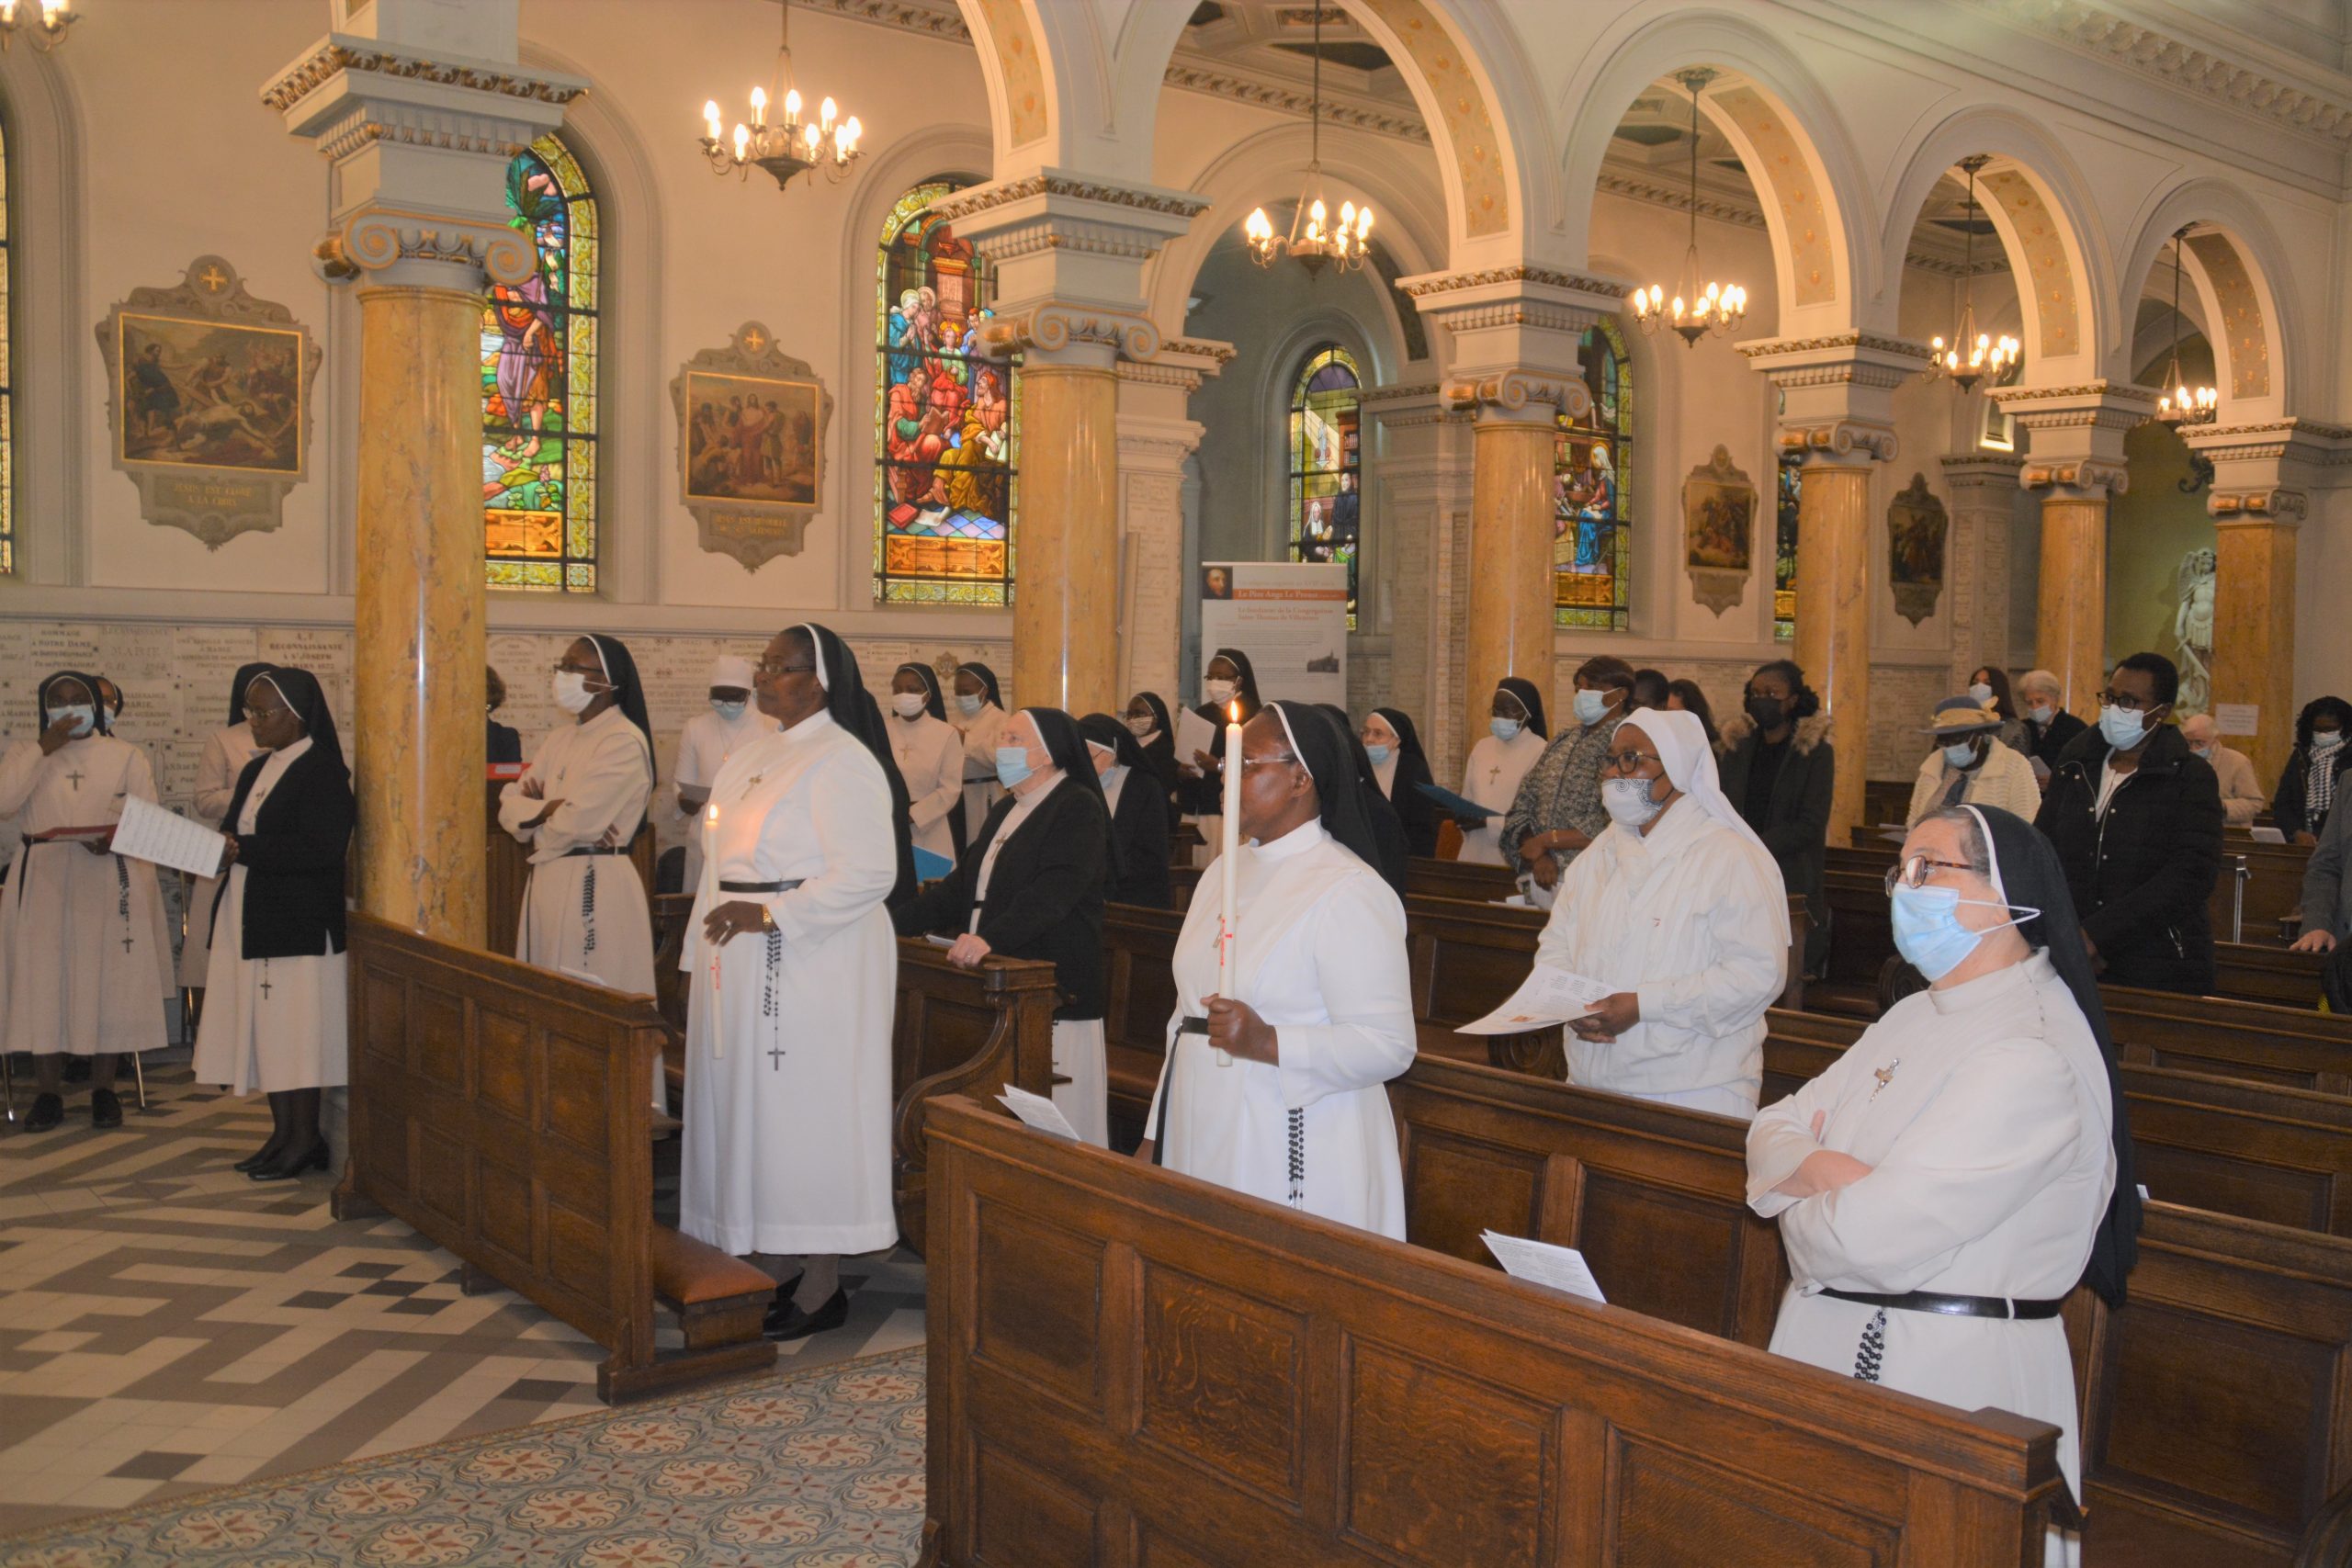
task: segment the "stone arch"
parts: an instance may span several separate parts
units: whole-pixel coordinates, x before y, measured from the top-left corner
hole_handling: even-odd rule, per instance
[[[1865,317],[1871,327],[1894,333],[1906,252],[1914,226],[1934,184],[1965,157],[1982,153],[1993,158],[1978,174],[1977,189],[2018,282],[2028,385],[2069,385],[2101,378],[2129,380],[2130,367],[2117,363],[2129,331],[2112,321],[2111,263],[2078,168],[2044,128],[2007,109],[1978,106],[1960,111],[1926,130],[1908,151],[1883,205],[1885,223],[1879,240],[1883,288]]]
[[[994,141],[994,164],[1001,177],[1068,162],[1053,141],[1057,119],[1066,125],[1067,116],[1057,117],[1056,61],[1084,57],[1086,51],[1066,47],[1057,56],[1046,47],[1046,21],[1033,0],[956,0],[972,38],[989,100]],[[1046,8],[1049,15],[1063,12],[1092,12],[1091,5]]]
[[[1810,72],[1778,39],[1746,18],[1720,12],[1679,13],[1634,26],[1613,43],[1593,51],[1596,63],[1569,80],[1559,103],[1569,129],[1562,161],[1563,189],[1585,198],[1564,216],[1563,243],[1572,265],[1582,265],[1590,243],[1591,201],[1607,148],[1627,106],[1657,81],[1689,67],[1710,67],[1724,73],[1702,94],[1702,109],[1736,150],[1761,202],[1774,257],[1778,299],[1777,333],[1785,338],[1853,330],[1860,321],[1858,303],[1877,292],[1878,247],[1867,226],[1866,186],[1843,119]]]
[[[10,230],[10,288],[16,310],[11,335],[17,582],[76,585],[88,580],[85,450],[86,321],[91,319],[83,302],[87,204],[83,111],[70,77],[47,57],[28,48],[0,56],[0,121],[5,123],[11,202],[22,222]]]
[[[2214,178],[2197,178],[2173,187],[2154,202],[2138,227],[2119,275],[2125,282],[2118,354],[2130,355],[2130,307],[2173,233],[2194,224],[2186,241],[2185,271],[2198,296],[2198,310],[2214,353],[2222,423],[2238,423],[2285,417],[2301,407],[2296,380],[2301,367],[2289,350],[2288,321],[2300,319],[2290,298],[2293,285],[2278,239],[2264,213],[2242,190]]]

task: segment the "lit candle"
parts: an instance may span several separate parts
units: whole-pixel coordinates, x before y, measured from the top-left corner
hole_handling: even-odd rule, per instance
[[[723,129],[718,108],[715,100],[707,100],[704,111],[707,130],[707,140],[715,144],[723,141]]]
[[[1221,897],[1218,939],[1218,996],[1230,998],[1237,918],[1237,883],[1239,802],[1238,798],[1242,772],[1242,734],[1237,700],[1229,704],[1225,739],[1220,849]],[[1215,1052],[1218,1066],[1230,1066],[1234,1058],[1223,1049]]]

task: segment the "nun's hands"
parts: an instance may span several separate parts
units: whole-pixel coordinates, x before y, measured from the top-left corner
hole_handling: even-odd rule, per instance
[[[2316,929],[2301,935],[2297,941],[2290,945],[2289,951],[2307,953],[2327,953],[2333,951],[2337,942],[2332,934],[2324,930]]]
[[[524,777],[518,782],[517,792],[523,798],[531,799],[544,798],[545,789],[544,780],[539,775],[532,774]]]
[[[739,899],[727,902],[714,908],[705,919],[705,939],[710,942],[723,944],[738,934],[761,931],[766,908],[756,901]]]
[[[967,932],[958,935],[946,950],[945,956],[949,963],[967,968],[976,968],[991,951],[989,943],[976,933]]]
[[[1193,765],[1204,774],[1216,771],[1219,765],[1218,761],[1207,752],[1196,749],[1193,753]]]
[[[1216,1048],[1236,1057],[1271,1065],[1279,1065],[1275,1029],[1246,1003],[1214,995],[1202,998],[1205,1011],[1209,1040]]]
[[[1639,999],[1636,992],[1623,991],[1603,998],[1589,1014],[1567,1021],[1567,1028],[1580,1039],[1593,1043],[1610,1043],[1640,1021]]]
[[[234,834],[224,835],[224,843],[219,867],[214,875],[222,876],[238,862],[240,846],[239,840]]]
[[[525,828],[533,829],[544,825],[565,802],[560,797],[547,801],[542,810],[534,818],[524,824]]]
[[[52,755],[74,737],[80,722],[75,716],[69,716],[47,726],[39,738],[39,744],[43,755]]]

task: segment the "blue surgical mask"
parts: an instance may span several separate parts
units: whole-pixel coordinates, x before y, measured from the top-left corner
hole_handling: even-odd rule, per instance
[[[1988,933],[2038,916],[2041,912],[1985,900],[1962,900],[1954,887],[1897,886],[1891,896],[1891,918],[1894,945],[1901,957],[1932,984],[1963,963]],[[1956,910],[1962,902],[2015,910],[2019,917],[1984,931],[1972,931],[1959,922]]]
[[[2110,705],[2102,708],[2099,724],[2102,735],[2112,748],[2121,750],[2129,750],[2136,747],[2145,739],[2147,727],[2144,716],[2138,711]]]
[[[1587,689],[1576,691],[1573,700],[1573,711],[1579,724],[1589,727],[1600,721],[1608,710],[1609,698],[1607,694],[1597,690]]]
[[[997,776],[1001,784],[1009,789],[1018,785],[1031,777],[1033,771],[1027,761],[1027,747],[997,747],[995,753]]]
[[[712,710],[723,720],[732,722],[741,718],[747,712],[748,703],[743,700],[725,700],[711,699]]]
[[[1972,765],[1978,757],[1973,740],[1943,746],[1942,754],[1949,766],[1955,769],[1965,769]]]
[[[967,717],[978,715],[981,710],[985,699],[979,694],[967,694],[959,693],[955,696],[958,711]]]
[[[1521,721],[1503,716],[1492,716],[1490,720],[1490,734],[1499,741],[1508,742],[1516,737],[1522,728]]]
[[[76,739],[90,734],[94,727],[94,710],[90,705],[74,705],[62,706],[51,706],[46,711],[49,721],[51,725],[71,716],[78,721],[72,733]]]
[[[1392,753],[1392,748],[1384,744],[1366,743],[1365,750],[1368,758],[1375,766],[1387,761]]]

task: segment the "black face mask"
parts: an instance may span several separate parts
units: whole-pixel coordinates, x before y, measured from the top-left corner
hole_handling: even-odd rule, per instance
[[[1751,694],[1745,701],[1746,711],[1759,729],[1769,730],[1780,727],[1785,720],[1785,699]]]

